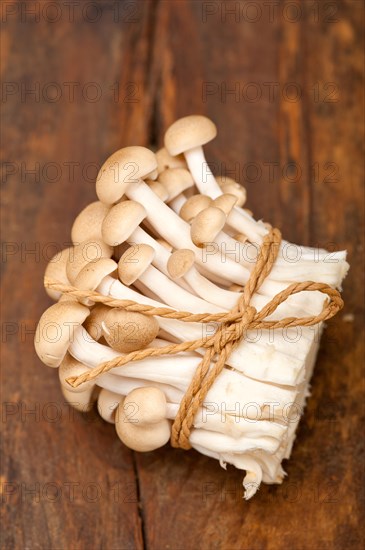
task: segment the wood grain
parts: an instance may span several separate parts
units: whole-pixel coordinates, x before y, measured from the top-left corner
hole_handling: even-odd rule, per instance
[[[21,22],[20,12],[7,16],[2,32],[2,78],[8,85],[3,105],[2,226],[3,230],[2,345],[3,384],[2,459],[3,526],[1,548],[201,549],[361,549],[363,443],[359,435],[363,424],[362,356],[363,272],[359,259],[363,251],[363,201],[362,146],[363,124],[362,81],[363,3],[347,0],[325,4],[303,2],[299,17],[281,2],[274,16],[262,2],[255,3],[262,11],[256,22],[251,2],[225,2],[234,12],[230,16],[221,2],[121,2],[116,16],[115,2],[101,2],[102,15],[97,22],[76,9],[73,22],[65,14],[56,24],[46,20]],[[46,259],[68,243],[73,217],[95,197],[93,181],[96,168],[117,147],[132,144],[161,145],[166,127],[179,116],[194,112],[211,115],[219,127],[219,137],[205,148],[216,174],[232,171],[248,189],[248,206],[258,216],[280,227],[289,241],[349,250],[351,269],[344,286],[346,309],[327,325],[313,380],[313,392],[299,430],[292,458],[286,465],[288,476],[282,486],[263,486],[253,501],[242,501],[242,474],[230,467],[226,473],[217,462],[192,451],[188,453],[166,447],[153,453],[133,454],[120,444],[112,428],[94,414],[74,414],[62,400],[56,373],[42,367],[33,350],[33,331],[40,314],[50,303],[41,286]],[[31,86],[40,86],[38,95],[25,94]],[[61,88],[63,97],[53,101],[52,92]],[[73,100],[68,94],[71,82],[76,82]],[[91,100],[96,89],[102,95],[95,101]],[[70,163],[74,163],[74,177],[70,177]],[[36,167],[36,176],[25,172]]]

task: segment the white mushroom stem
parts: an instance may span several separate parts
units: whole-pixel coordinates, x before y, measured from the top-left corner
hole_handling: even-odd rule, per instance
[[[207,269],[226,279],[231,282],[241,283],[248,280],[249,272],[247,268],[229,259],[223,264],[219,255],[215,254],[211,255],[202,253],[202,251],[193,244],[190,237],[190,226],[179,217],[175,212],[159,199],[155,193],[141,180],[138,181],[129,186],[125,192],[126,196],[133,200],[138,201],[143,204],[147,213],[147,219],[158,233],[176,248],[189,248],[196,253],[197,262]]]
[[[250,270],[243,265],[232,260],[217,244],[213,243],[211,249],[200,249],[193,244],[190,237],[190,226],[157,197],[157,196],[141,179],[127,188],[126,195],[132,200],[141,202],[144,206],[147,213],[147,218],[156,231],[176,248],[189,248],[195,252],[197,264],[232,283],[242,284],[249,279]],[[338,286],[348,268],[348,264],[341,260],[342,255],[330,262],[324,262],[310,261],[306,264],[295,262],[285,264],[287,274],[284,279],[281,273],[277,275],[280,281],[286,280],[291,282],[296,280],[301,281],[310,274],[312,280],[316,282],[324,282]],[[274,267],[272,271],[274,275],[279,267]]]
[[[301,281],[310,275],[312,280],[318,282],[325,280],[327,284],[338,288],[348,269],[348,265],[346,261],[346,251],[339,251],[330,254],[328,251],[295,245],[286,241],[282,241],[276,261],[266,281],[288,281],[292,282]],[[243,243],[232,237],[228,233],[221,231],[216,236],[213,242],[209,244],[209,251],[205,254],[217,253],[221,258],[222,263],[229,259],[242,264],[251,272],[255,264],[258,249],[257,244]],[[179,213],[187,198],[179,195],[179,200],[170,204],[176,213]],[[242,279],[241,284],[247,282]]]
[[[226,411],[235,411],[236,416],[244,416],[254,420],[272,418],[281,418],[285,423],[285,414],[289,413],[291,403],[293,403],[297,393],[296,389],[267,384],[260,381],[251,379],[238,372],[224,368],[215,383],[209,391],[204,402],[216,404],[220,407],[225,407]],[[188,388],[200,359],[195,356],[184,355],[171,357],[167,356],[152,357],[113,369],[113,373],[149,381],[167,384],[185,392]],[[79,326],[68,352],[76,359],[84,364],[96,367],[103,362],[122,355],[93,340],[83,328]],[[237,407],[237,403],[245,404],[255,402],[244,411]]]
[[[195,182],[201,194],[207,195],[214,199],[223,194],[223,193],[209,167],[204,155],[203,148],[200,146],[189,150],[184,153],[188,166]],[[227,223],[234,227],[237,232],[245,234],[252,242],[261,243],[263,235],[267,234],[267,230],[263,224],[256,222],[242,209],[238,207],[234,207],[227,219]]]
[[[192,265],[188,271],[183,275],[185,280],[197,295],[206,300],[221,307],[223,311],[231,309],[236,305],[241,295],[239,292],[227,290],[218,286],[204,276]],[[285,309],[286,315],[307,316],[320,313],[325,299],[324,295],[318,292],[311,295],[311,301],[306,293],[302,292],[289,297],[286,302],[284,308],[281,304],[272,318],[280,318]],[[268,298],[272,298],[289,285],[277,283],[270,284],[268,280],[260,287],[258,294],[253,297],[253,302],[257,308],[261,308],[268,302]],[[168,260],[173,256],[170,253]],[[267,296],[264,299],[262,295]],[[293,308],[291,313],[290,308]]]
[[[270,331],[254,332],[252,339],[243,341],[233,351],[228,360],[228,365],[252,378],[269,382],[293,386],[302,380],[304,373],[304,364],[301,356],[307,353],[309,348],[317,338],[317,331],[309,327],[302,327],[299,331],[295,329],[283,332],[279,331]],[[216,331],[216,325],[205,325],[204,332],[200,323],[185,323],[181,321],[159,317],[158,319],[160,327],[180,341],[186,341],[195,340],[205,335],[210,336]],[[143,296],[127,287],[118,281],[109,276],[104,278],[98,288],[99,292],[105,295],[120,299],[127,299],[155,307],[163,307],[165,305]],[[196,350],[200,353],[204,353],[204,350]]]
[[[263,449],[271,453],[278,451],[282,441],[286,437],[287,427],[283,424],[276,422],[272,416],[269,420],[239,416],[241,411],[237,407],[231,411],[226,412],[226,404],[222,402],[223,407],[219,410],[219,405],[213,402],[208,402],[206,406],[198,411],[194,420],[194,434],[193,441],[203,443],[200,437],[204,437],[208,449],[224,451],[232,449],[249,451],[252,447]],[[128,395],[132,390],[141,387],[156,387],[162,391],[166,390],[166,385],[153,382],[137,381],[120,376],[109,375],[109,379],[104,374],[98,381],[99,385],[113,394],[113,402],[116,406],[124,395]],[[172,419],[176,417],[179,407],[179,403],[168,403],[166,409],[166,419]],[[211,440],[213,436],[212,432],[223,435],[218,443]],[[78,395],[73,394],[75,404],[77,404]],[[115,384],[114,388],[111,383],[112,379]]]
[[[217,306],[212,304],[192,294],[188,291],[178,285],[168,277],[152,266],[150,266],[139,276],[139,280],[149,289],[169,306],[175,309],[183,311],[190,311],[193,313],[200,313],[204,312],[209,313],[218,313],[222,310]]]

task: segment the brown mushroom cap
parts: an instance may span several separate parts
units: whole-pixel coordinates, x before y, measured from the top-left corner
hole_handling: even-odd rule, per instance
[[[36,352],[43,363],[51,367],[58,367],[61,363],[73,338],[74,332],[77,327],[81,325],[89,314],[89,309],[78,302],[72,302],[67,301],[54,304],[44,312],[39,321],[36,331],[34,343]]]
[[[111,208],[99,201],[95,201],[84,208],[75,219],[71,231],[71,239],[74,244],[78,244],[88,239],[102,239],[101,228],[103,220]]]
[[[191,229],[191,239],[196,246],[202,248],[208,243],[212,243],[218,234],[223,228],[226,222],[226,214],[219,208],[210,206],[197,215],[192,222]]]
[[[102,322],[103,334],[109,346],[121,353],[128,353],[145,347],[149,344],[156,338],[159,331],[159,325],[157,321],[153,316],[149,316],[134,312],[129,312],[121,308],[111,308]]]
[[[106,204],[113,204],[120,200],[129,186],[140,179],[150,178],[154,180],[157,176],[157,162],[155,154],[147,148],[138,146],[131,146],[119,150],[109,157],[102,166],[99,172],[96,183],[96,189],[97,195],[100,201]]]
[[[212,199],[206,195],[197,194],[190,197],[183,205],[181,209],[179,214],[181,218],[185,221],[189,223],[203,210],[207,208],[212,205]]]
[[[113,260],[109,258],[101,258],[101,259],[90,262],[83,267],[75,279],[74,286],[81,290],[95,290],[106,276],[109,275],[118,269],[117,263]],[[88,298],[85,298],[82,303],[88,306],[93,305],[93,301]]]
[[[166,444],[169,440],[171,431],[170,428],[170,423],[166,418],[166,399],[162,391],[156,388],[149,387],[135,389],[126,397],[122,405],[119,405],[115,418],[116,424],[116,430],[118,435],[125,445],[134,450],[142,452],[152,451]]]
[[[72,247],[65,249],[58,253],[51,259],[47,265],[45,272],[44,278],[48,278],[59,282],[68,285],[70,284],[69,280],[67,276],[66,269],[67,262],[73,249]],[[62,297],[62,293],[45,287],[46,292],[53,300],[58,301]]]
[[[242,207],[246,200],[247,196],[246,189],[233,179],[228,177],[221,177],[217,176],[216,180],[218,184],[221,188],[224,193],[228,193],[237,196],[237,201],[236,206]]]
[[[171,201],[172,200],[185,191],[193,186],[194,186],[194,181],[189,171],[185,169],[179,168],[170,168],[172,169],[167,169],[159,175],[159,181],[164,185],[168,192],[168,200]]]
[[[187,164],[183,155],[173,156],[170,155],[165,147],[163,147],[156,152],[156,156],[158,167],[158,173],[160,173],[167,169],[172,168],[187,168]]]
[[[104,340],[103,335],[102,323],[107,315],[111,308],[104,304],[98,303],[91,308],[90,314],[83,324],[85,329],[93,339],[97,341]]]
[[[83,241],[72,249],[70,251],[66,266],[66,270],[67,276],[71,284],[74,284],[77,276],[83,267],[92,261],[102,258],[111,258],[114,249],[108,245],[104,241],[97,239]]]
[[[169,127],[165,135],[165,146],[167,150],[171,155],[176,156],[189,150],[203,145],[209,142],[215,138],[217,134],[217,129],[214,123],[207,117],[199,115],[191,115],[178,120]]]
[[[237,202],[237,198],[236,196],[231,194],[226,193],[219,196],[213,201],[212,206],[219,208],[228,216]]]
[[[127,200],[119,203],[112,207],[102,223],[102,236],[104,241],[111,246],[116,246],[124,242],[133,232],[136,229],[146,216],[146,212],[143,206],[139,202]]]
[[[93,388],[85,390],[81,392],[75,393],[67,389],[61,384],[61,389],[63,396],[68,403],[70,405],[77,410],[84,413],[88,412],[93,408],[94,404],[97,399],[100,388],[96,384]]]
[[[134,283],[145,271],[151,264],[155,255],[155,251],[151,246],[144,244],[137,244],[130,247],[121,257],[118,264],[118,274],[122,283],[128,286]]]
[[[61,384],[68,392],[73,393],[81,393],[87,390],[92,390],[95,386],[95,382],[91,380],[85,382],[79,386],[75,388],[70,385],[66,380],[70,377],[77,376],[89,371],[89,370],[85,365],[74,358],[67,352],[61,363],[58,370],[59,379]]]
[[[170,257],[167,264],[168,273],[172,279],[178,279],[184,276],[191,268],[194,264],[195,260],[195,255],[193,251],[189,249],[181,249],[174,252]]]
[[[115,423],[115,417],[116,411],[118,406],[124,402],[124,397],[120,395],[106,389],[102,388],[99,394],[97,404],[98,411],[100,416],[106,421],[113,424]]]

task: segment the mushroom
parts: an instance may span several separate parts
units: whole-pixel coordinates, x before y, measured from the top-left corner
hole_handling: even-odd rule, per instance
[[[211,206],[212,202],[213,202],[211,198],[205,195],[198,194],[192,196],[186,200],[179,210],[179,214],[182,219],[188,223],[191,223],[196,216],[202,211],[207,208]]]
[[[72,242],[76,245],[88,239],[89,240],[93,239],[102,240],[102,235],[101,228],[103,220],[108,213],[110,209],[108,206],[99,201],[95,201],[84,208],[75,219],[71,231],[71,236]]]
[[[118,407],[115,419],[116,432],[123,443],[131,449],[136,451],[145,452],[152,451],[163,446],[169,441],[171,432],[170,423],[166,418],[166,398],[162,391],[152,387],[147,387],[134,390],[130,393]]]
[[[235,195],[227,193],[224,193],[218,197],[213,200],[212,205],[212,206],[216,207],[220,209],[224,212],[226,216],[228,216],[237,202],[237,199]]]
[[[146,180],[146,183],[154,193],[158,196],[160,200],[164,202],[168,201],[169,197],[169,193],[167,188],[160,181],[156,180]]]
[[[106,422],[114,424],[115,422],[115,415],[117,407],[124,402],[124,397],[121,397],[121,395],[103,388],[99,393],[97,403],[97,407],[99,414]]]
[[[124,193],[132,201],[140,202],[146,210],[149,223],[158,231],[159,235],[176,247],[194,248],[190,235],[190,227],[174,212],[165,204],[157,196],[139,177],[132,180],[126,176],[122,177],[128,169],[138,161],[138,174],[143,174],[153,167],[151,156],[152,152],[142,147],[128,147],[117,152],[105,162],[99,174],[96,188],[100,200],[110,204],[111,200],[116,201],[121,199]],[[206,255],[196,259],[204,267],[231,281],[239,284],[248,279],[249,273],[245,267],[227,258],[226,262],[222,263],[217,255]],[[116,182],[112,176],[116,169],[115,164],[119,164],[117,170],[119,177]],[[162,219],[164,223],[160,224]]]
[[[93,381],[87,382],[80,387],[74,388],[66,382],[67,377],[77,376],[85,372],[85,366],[70,355],[67,352],[62,361],[58,370],[62,393],[67,402],[77,410],[81,412],[87,412],[91,410],[97,398],[99,389]]]
[[[81,290],[94,290],[98,287],[100,280],[116,271],[116,263],[110,258],[100,258],[100,259],[91,261],[82,267],[82,268],[75,278],[74,283],[75,287]],[[81,302],[90,307],[94,303],[88,298],[86,298]]]
[[[90,335],[94,340],[99,341],[105,342],[103,335],[102,327],[102,323],[107,314],[111,308],[101,303],[97,303],[90,309],[90,314],[87,318],[83,324],[84,328]]]
[[[222,191],[212,173],[206,161],[202,147],[216,137],[217,131],[215,124],[209,118],[199,115],[192,115],[180,119],[173,123],[167,130],[165,134],[165,147],[171,155],[184,154],[187,163],[191,173],[200,193],[207,195],[214,199],[221,195]],[[252,242],[261,242],[262,237],[267,233],[266,228],[257,223],[248,215],[241,210],[235,208],[228,217],[228,223],[234,227],[237,232],[247,234]]]
[[[169,197],[167,201],[171,206],[176,208],[180,204],[180,200],[182,205],[185,201],[184,191],[185,192],[190,189],[194,186],[194,181],[189,171],[185,169],[181,168],[173,168],[164,170],[159,176],[159,181],[164,185],[168,192]]]
[[[153,292],[169,306],[178,309],[185,310],[187,309],[193,312],[201,313],[202,311],[216,313],[220,309],[207,302],[202,300],[176,284],[152,265],[152,261],[155,254],[154,248],[145,244],[139,244],[129,248],[120,259],[118,265],[118,272],[121,282],[125,285],[129,286],[134,283],[137,279]]]
[[[103,332],[106,342],[114,349],[122,353],[128,353],[142,348],[147,346],[156,338],[159,331],[159,325],[157,321],[154,317],[135,312],[128,312],[120,308],[111,308],[107,314],[102,324]]]
[[[198,440],[201,430],[209,430],[213,432],[223,433],[230,437],[239,438],[237,437],[255,438],[258,444],[260,444],[260,439],[270,433],[270,438],[280,443],[288,431],[288,427],[273,420],[272,421],[262,420],[256,422],[241,416],[232,415],[233,410],[225,412],[219,409],[217,404],[210,403],[207,407],[203,406],[196,414],[194,420],[194,428],[199,429],[199,433],[194,430],[198,437],[193,438]],[[101,417],[109,423],[115,423],[115,413],[118,405],[124,401],[124,396],[133,390],[128,390],[128,384],[126,384],[126,388],[121,390],[127,393],[120,393],[102,388],[98,397],[98,410]],[[169,420],[174,420],[179,410],[179,403],[167,400],[166,405],[166,418]]]
[[[216,180],[221,189],[223,193],[233,194],[237,198],[236,206],[241,207],[245,204],[247,196],[246,189],[238,183],[233,179],[229,177],[216,176]]]
[[[91,392],[88,390],[81,392],[75,394],[67,389],[61,385],[61,389],[63,396],[67,402],[67,403],[80,412],[87,412],[91,411],[98,396],[99,388],[96,386]]]
[[[156,152],[157,168],[159,174],[160,174],[167,169],[174,168],[181,168],[186,169],[187,165],[185,159],[183,155],[173,156],[170,155],[165,147],[163,147]]]
[[[146,212],[142,205],[138,202],[132,201],[125,201],[119,203],[112,207],[102,222],[102,234],[104,242],[105,242],[111,246],[116,246],[126,241],[127,239],[139,225],[146,216]]]
[[[49,307],[42,315],[37,326],[34,343],[36,352],[43,363],[51,367],[59,367],[74,336],[75,329],[82,324],[89,314],[89,309],[77,302],[66,302],[59,302]]]
[[[87,239],[78,244],[71,250],[66,263],[66,274],[71,284],[74,284],[78,274],[85,265],[92,261],[103,258],[110,258],[113,253],[113,249],[100,239]]]
[[[193,242],[197,247],[202,248],[214,242],[217,235],[223,228],[226,222],[226,215],[221,209],[214,206],[210,206],[202,211],[193,219],[191,226],[191,238]]]
[[[270,331],[262,331],[256,344],[257,334],[253,342],[242,342],[232,353],[228,360],[229,365],[254,378],[259,378],[277,383],[293,384],[293,380],[298,381],[303,374],[302,370],[303,364],[301,357],[307,348],[308,343],[315,339],[315,333],[308,328],[302,327],[302,337],[298,342],[294,340],[293,355],[285,356],[292,349],[288,340],[288,336],[277,332],[273,340]],[[109,276],[101,277],[97,290],[103,294],[114,298],[131,300],[155,307],[164,307],[164,304],[141,295]],[[195,340],[202,336],[201,327],[194,323],[185,323],[177,320],[158,317],[160,328],[180,341]],[[268,300],[255,294],[252,305],[262,307]],[[286,313],[285,304],[281,304],[282,311]],[[211,326],[206,329],[211,330]],[[77,358],[83,362],[88,362]]]
[[[119,150],[109,157],[102,166],[97,177],[96,186],[96,190],[99,200],[108,205],[118,202],[124,194],[127,187],[132,184],[144,179],[156,179],[157,173],[157,161],[154,153],[146,148],[138,146],[131,146]]]
[[[67,275],[66,270],[66,266],[72,252],[73,248],[71,247],[62,250],[54,256],[52,258],[48,263],[45,272],[44,278],[53,279],[61,283],[66,284],[70,284]],[[58,301],[62,295],[60,292],[49,289],[45,287],[47,293],[54,301]]]

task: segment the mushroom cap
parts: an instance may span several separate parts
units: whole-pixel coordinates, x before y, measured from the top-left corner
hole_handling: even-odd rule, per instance
[[[116,431],[121,440],[131,449],[142,452],[152,451],[164,445],[169,441],[171,432],[170,423],[166,418],[166,399],[164,394],[160,389],[152,387],[143,387],[132,391],[126,397],[123,404],[119,405],[115,418],[116,424]]]
[[[130,449],[139,452],[150,452],[164,446],[170,440],[171,432],[170,422],[166,419],[163,420],[156,424],[140,427],[136,427],[128,421],[128,415],[124,415],[118,412],[124,408],[124,403],[118,407],[115,417],[115,424],[117,435],[126,446]],[[132,408],[128,414],[133,414]]]
[[[101,227],[104,219],[110,209],[110,207],[104,204],[99,201],[95,201],[84,208],[75,219],[71,231],[71,239],[74,244],[78,244],[88,239],[102,239]]]
[[[132,146],[118,150],[107,159],[102,166],[97,177],[96,186],[96,192],[100,201],[109,205],[115,203],[120,200],[129,186],[139,180],[147,178],[154,179],[157,177],[157,160],[155,154],[147,148],[138,146]]]
[[[178,279],[184,276],[191,268],[194,264],[195,260],[195,255],[193,251],[189,249],[181,249],[174,252],[170,257],[167,264],[168,273],[172,279]]]
[[[167,190],[168,194],[168,200],[171,201],[186,190],[194,186],[194,181],[189,171],[185,169],[181,168],[170,168],[172,169],[167,169],[159,175],[159,182],[163,184]]]
[[[104,388],[102,388],[99,394],[97,404],[98,411],[100,416],[106,421],[113,424],[115,423],[115,418],[116,410],[119,405],[123,403],[124,397],[119,394],[115,393]]]
[[[52,258],[48,263],[45,272],[44,278],[53,279],[61,283],[69,285],[70,284],[69,280],[67,276],[66,269],[67,262],[74,247],[70,247],[62,250],[54,256]],[[45,287],[46,292],[53,300],[57,301],[63,296],[62,293]]]
[[[170,155],[166,148],[164,147],[156,151],[156,156],[158,167],[158,174],[169,168],[187,168],[187,164],[183,155],[174,156]]]
[[[150,386],[142,387],[132,390],[126,397],[124,403],[126,409],[131,404],[136,405],[138,409],[131,418],[131,423],[138,427],[140,427],[144,425],[155,424],[166,418],[166,411],[167,403],[165,395],[161,389]]]
[[[83,374],[89,370],[85,365],[77,360],[68,353],[66,353],[59,367],[58,371],[59,379],[61,384],[68,392],[73,393],[81,393],[87,390],[92,390],[95,386],[95,382],[91,380],[86,382],[75,388],[70,385],[66,380],[67,378]]]
[[[164,142],[165,140],[165,146],[170,155],[175,156],[190,150],[191,149],[204,145],[214,139],[217,134],[217,129],[214,123],[207,117],[200,115],[191,115],[182,118],[173,123],[166,132]]]
[[[152,191],[158,196],[160,200],[164,202],[168,200],[169,198],[169,193],[166,187],[160,182],[159,181],[147,180],[146,182]]]
[[[43,363],[51,367],[58,367],[61,363],[73,338],[75,329],[83,323],[89,314],[89,309],[78,302],[65,301],[57,303],[48,308],[42,315],[40,319],[36,330],[34,343],[36,352]]]
[[[99,239],[93,239],[89,240],[86,240],[75,246],[70,251],[66,266],[66,274],[71,284],[74,284],[77,276],[84,266],[91,262],[101,258],[110,258],[113,253],[113,248],[108,245],[103,241]]]
[[[83,267],[75,279],[74,286],[81,290],[95,290],[106,276],[109,275],[118,269],[118,265],[115,261],[109,258],[100,258],[100,259],[90,262]],[[88,298],[86,298],[81,302],[90,307],[94,302]]]
[[[106,305],[101,303],[97,303],[92,308],[89,315],[85,321],[83,325],[85,329],[94,340],[99,341],[103,336],[102,324],[107,314],[111,308]]]
[[[88,412],[92,409],[94,404],[97,399],[100,388],[96,384],[93,388],[85,390],[76,394],[73,392],[67,389],[61,384],[61,389],[63,396],[68,403],[74,408],[80,412]]]
[[[112,207],[102,223],[102,236],[104,241],[111,246],[116,246],[124,242],[133,232],[136,229],[146,216],[146,212],[143,206],[139,203],[135,201],[131,201],[127,200],[119,203]]]
[[[228,193],[237,196],[237,201],[236,206],[242,207],[246,200],[247,196],[246,189],[233,179],[228,177],[223,177],[217,176],[216,180],[219,185],[224,193]]]
[[[129,312],[121,308],[111,308],[102,321],[103,334],[110,347],[119,352],[124,353],[128,353],[145,347],[155,339],[159,331],[159,325],[157,321],[154,317],[135,312]]]
[[[218,234],[223,228],[226,222],[226,215],[221,209],[213,206],[211,206],[202,211],[193,219],[191,227],[191,239],[196,246],[202,248],[208,243],[212,243]]]
[[[151,264],[155,255],[155,250],[150,246],[146,244],[137,244],[130,247],[121,257],[118,264],[118,274],[122,283],[128,286],[134,283],[146,270]]]
[[[181,218],[185,221],[189,223],[203,210],[210,206],[213,202],[211,198],[206,195],[197,194],[190,197],[183,205],[181,209],[179,214]]]
[[[237,198],[234,194],[225,193],[219,196],[213,201],[212,206],[219,208],[228,216],[237,202]]]

